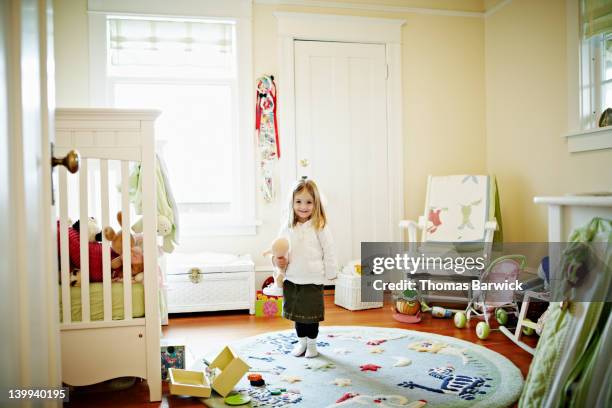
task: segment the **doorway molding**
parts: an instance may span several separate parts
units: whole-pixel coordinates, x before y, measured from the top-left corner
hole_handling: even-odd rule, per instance
[[[396,241],[400,239],[399,228],[395,228],[403,217],[404,200],[403,173],[402,101],[402,90],[401,27],[407,22],[402,19],[390,19],[337,15],[306,13],[276,12],[279,59],[279,76],[278,109],[281,156],[279,163],[281,201],[287,196],[289,186],[297,178],[296,165],[296,149],[294,40],[302,40],[381,44],[385,45],[387,70],[386,92],[387,106],[387,151],[389,192],[388,200],[390,218],[389,237]]]

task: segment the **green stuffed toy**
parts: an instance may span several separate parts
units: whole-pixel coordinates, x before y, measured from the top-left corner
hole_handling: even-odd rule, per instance
[[[157,235],[163,237],[162,250],[167,253],[172,253],[175,248],[173,241],[173,237],[172,233],[174,227],[172,223],[166,216],[159,214],[157,217]],[[137,233],[142,233],[143,229],[143,220],[142,218],[132,226],[132,230]]]

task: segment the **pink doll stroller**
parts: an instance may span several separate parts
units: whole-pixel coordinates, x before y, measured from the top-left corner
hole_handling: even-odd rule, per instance
[[[485,319],[476,325],[476,334],[481,339],[486,339],[491,331],[489,320],[493,311],[498,324],[503,325],[507,323],[509,313],[518,316],[519,309],[515,297],[515,290],[502,286],[507,282],[513,287],[525,265],[525,257],[521,255],[507,255],[495,259],[486,269],[480,277],[480,289],[472,290],[472,295],[465,312],[457,312],[454,317],[455,326],[462,329],[471,318]]]

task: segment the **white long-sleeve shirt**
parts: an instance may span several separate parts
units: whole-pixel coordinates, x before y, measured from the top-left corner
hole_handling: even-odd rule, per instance
[[[280,236],[288,239],[290,244],[290,249],[288,259],[288,265],[286,269],[286,279],[296,284],[324,284],[326,279],[332,279],[336,278],[337,272],[337,260],[333,241],[329,227],[327,225],[322,229],[316,232],[310,220],[304,223],[299,223],[293,228],[286,227],[281,229]]]

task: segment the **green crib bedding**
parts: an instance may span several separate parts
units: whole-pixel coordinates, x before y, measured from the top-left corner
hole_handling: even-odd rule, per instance
[[[104,319],[103,285],[100,281],[89,285],[90,291],[90,321],[100,321]],[[120,320],[124,319],[123,295],[123,282],[115,282],[111,284],[112,302],[112,320]],[[145,315],[144,296],[144,287],[142,283],[132,283],[132,318],[142,317]],[[81,321],[82,317],[81,310],[81,287],[70,287],[71,305],[71,316],[72,322]],[[59,286],[60,314],[60,321],[63,320],[61,286]]]

